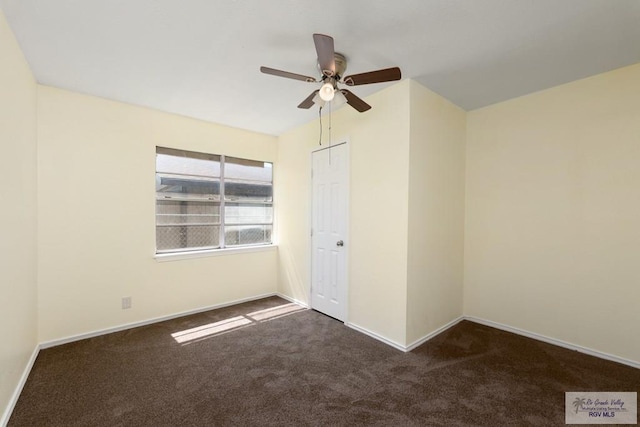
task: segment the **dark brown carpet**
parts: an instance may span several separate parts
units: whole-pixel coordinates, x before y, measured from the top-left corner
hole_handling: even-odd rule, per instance
[[[179,344],[170,334],[289,303],[274,297],[51,348],[41,351],[9,422],[9,426],[274,426],[305,425],[326,426],[380,425],[389,426],[564,425],[564,391],[639,391],[640,370],[606,361],[466,321],[462,322],[410,353],[402,353],[314,311],[304,310],[250,324],[233,330]],[[235,320],[236,324],[247,323],[247,316]]]

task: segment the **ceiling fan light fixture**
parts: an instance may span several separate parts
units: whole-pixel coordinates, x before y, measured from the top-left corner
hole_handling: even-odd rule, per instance
[[[333,99],[335,94],[335,90],[333,84],[329,82],[323,84],[319,91],[319,95],[321,99],[328,102],[332,100]]]
[[[326,102],[319,96],[319,92],[317,93],[316,93],[312,99],[313,103],[320,106],[321,108],[325,106]]]
[[[347,103],[347,100],[344,94],[339,90],[335,90],[334,97],[334,98],[331,104],[333,109],[336,109],[343,105]]]

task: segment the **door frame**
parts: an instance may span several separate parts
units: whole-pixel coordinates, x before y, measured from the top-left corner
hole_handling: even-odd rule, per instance
[[[350,200],[351,166],[351,148],[349,138],[337,138],[340,142],[318,147],[312,149],[309,156],[310,172],[310,193],[309,200],[310,204],[309,229],[309,276],[310,280],[309,284],[308,293],[309,308],[313,309],[312,304],[312,287],[314,267],[313,256],[313,238],[312,234],[313,226],[313,199],[314,195],[313,182],[313,155],[317,152],[331,149],[335,147],[344,145],[346,149],[346,162],[347,168],[346,179],[345,204],[346,216],[344,219],[345,230],[343,239],[346,243],[344,263],[345,261],[345,303],[343,309],[343,318],[342,322],[346,325],[348,324],[349,315],[350,277],[349,262],[351,250],[350,231]]]

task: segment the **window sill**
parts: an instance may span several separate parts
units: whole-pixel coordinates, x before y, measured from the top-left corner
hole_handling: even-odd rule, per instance
[[[187,259],[192,259],[239,254],[273,251],[278,249],[276,245],[270,244],[272,245],[266,245],[232,248],[218,249],[170,253],[155,254],[154,258],[158,262],[165,262],[182,260]]]

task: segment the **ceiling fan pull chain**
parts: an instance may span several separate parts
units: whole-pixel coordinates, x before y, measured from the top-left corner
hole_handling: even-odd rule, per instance
[[[330,102],[329,105],[329,125],[328,130],[329,136],[328,134],[329,140],[329,147],[331,147],[332,139],[331,140],[332,121],[332,102]]]
[[[329,105],[329,152],[329,165],[331,165],[331,145],[332,141],[331,137],[332,121],[332,102],[330,102]]]
[[[319,142],[320,147],[322,144],[322,134],[323,130],[322,125],[322,106],[320,106],[319,111],[319,121],[320,125]]]

